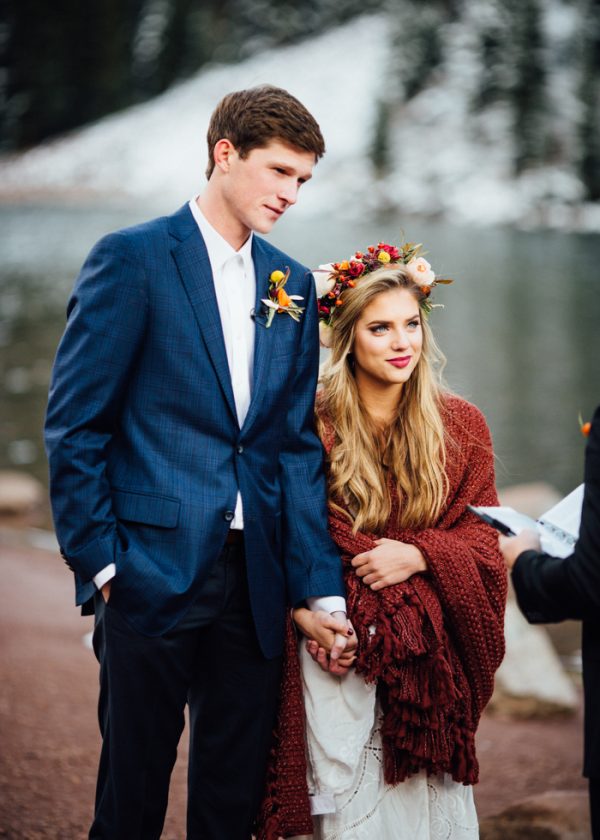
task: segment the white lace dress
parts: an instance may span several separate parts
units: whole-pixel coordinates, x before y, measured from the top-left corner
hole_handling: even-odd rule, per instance
[[[307,746],[309,762],[309,787],[314,824],[314,840],[475,840],[479,835],[472,788],[455,782],[449,776],[429,777],[423,772],[395,786],[387,785],[383,778],[382,747],[379,723],[379,710],[373,685],[368,685],[353,671],[342,679],[323,672],[308,654],[303,643],[300,648],[307,724]]]

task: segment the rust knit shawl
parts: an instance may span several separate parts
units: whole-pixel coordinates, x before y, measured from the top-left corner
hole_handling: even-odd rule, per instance
[[[496,532],[467,511],[465,505],[498,505],[494,482],[493,454],[489,432],[480,410],[458,397],[445,396],[441,413],[447,436],[447,471],[449,490],[445,506],[434,526],[423,530],[399,529],[390,524],[382,536],[416,545],[426,557],[428,574],[414,574],[408,581],[374,592],[357,577],[349,561],[357,554],[374,547],[374,536],[361,532],[353,535],[348,518],[330,509],[328,526],[344,562],[348,610],[358,638],[356,669],[368,682],[375,682],[383,714],[384,776],[392,785],[423,769],[429,773],[448,772],[455,781],[473,785],[479,778],[473,738],[482,712],[492,693],[494,674],[504,655],[503,619],[507,588],[506,575],[498,549]],[[258,840],[274,840],[278,837],[312,832],[306,781],[304,714],[296,635],[289,622],[278,721],[258,830]],[[324,446],[328,453],[333,446],[335,432],[325,418]],[[390,522],[394,522],[399,500],[395,496]],[[369,626],[376,625],[376,635],[369,634]]]

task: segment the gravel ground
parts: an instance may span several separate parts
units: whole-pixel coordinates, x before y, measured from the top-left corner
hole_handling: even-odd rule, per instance
[[[86,837],[92,811],[99,740],[96,717],[98,667],[92,652],[81,641],[92,625],[91,618],[82,619],[72,604],[72,579],[59,556],[52,552],[33,549],[20,544],[0,533],[0,745],[0,836],[18,840],[74,840]],[[517,721],[485,714],[477,737],[482,779],[475,792],[480,817],[488,816],[529,795],[550,790],[573,790],[585,788],[580,773],[582,743],[581,712],[574,718],[546,721]],[[187,752],[184,736],[174,774],[164,840],[182,840],[185,836],[185,768]]]

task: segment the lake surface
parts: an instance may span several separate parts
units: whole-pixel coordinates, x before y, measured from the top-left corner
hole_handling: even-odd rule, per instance
[[[455,280],[454,285],[436,289],[436,302],[446,304],[431,315],[432,325],[448,360],[446,376],[451,388],[476,403],[484,412],[492,429],[497,455],[497,478],[499,487],[543,479],[565,493],[581,481],[584,444],[578,425],[578,413],[588,420],[600,398],[600,236],[495,229],[471,230],[456,228],[446,222],[385,218],[360,222],[327,218],[309,221],[293,215],[293,211],[268,238],[310,266],[341,259],[382,239],[397,245],[405,238],[424,243],[434,270]],[[155,216],[155,208],[118,206],[98,208],[42,205],[0,206],[0,468],[17,467],[47,480],[41,433],[48,380],[54,351],[64,326],[64,311],[69,292],[80,265],[94,242],[105,232]]]

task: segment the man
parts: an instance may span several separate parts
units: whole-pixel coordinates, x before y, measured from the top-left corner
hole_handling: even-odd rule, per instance
[[[100,720],[103,740],[91,838],[146,840],[160,837],[186,699],[190,709],[188,839],[247,840],[261,793],[278,691],[286,609],[307,599],[316,612],[315,634],[327,637],[334,666],[351,632],[347,627],[339,558],[327,532],[321,445],[314,434],[312,416],[318,364],[317,313],[312,275],[302,266],[252,233],[266,233],[291,205],[325,149],[315,118],[288,92],[267,86],[230,94],[216,107],[208,131],[209,165],[206,191],[173,215],[109,235],[95,246],[83,267],[69,303],[67,327],[59,347],[52,378],[46,428],[53,511],[61,552],[75,574],[77,603],[96,614],[94,645],[100,664]],[[283,306],[267,328],[266,307],[272,274],[290,270],[285,293],[298,295],[304,311],[296,321]]]
[[[527,530],[513,538],[500,537],[500,547],[508,568],[512,570],[512,579],[520,608],[531,623],[556,622],[567,619],[583,619],[582,653],[585,709],[584,759],[584,774],[589,780],[592,832],[594,840],[600,840],[600,557],[600,406],[596,411],[592,421],[585,462],[585,488],[579,537],[572,555],[566,558],[558,558],[542,553],[538,535]]]

